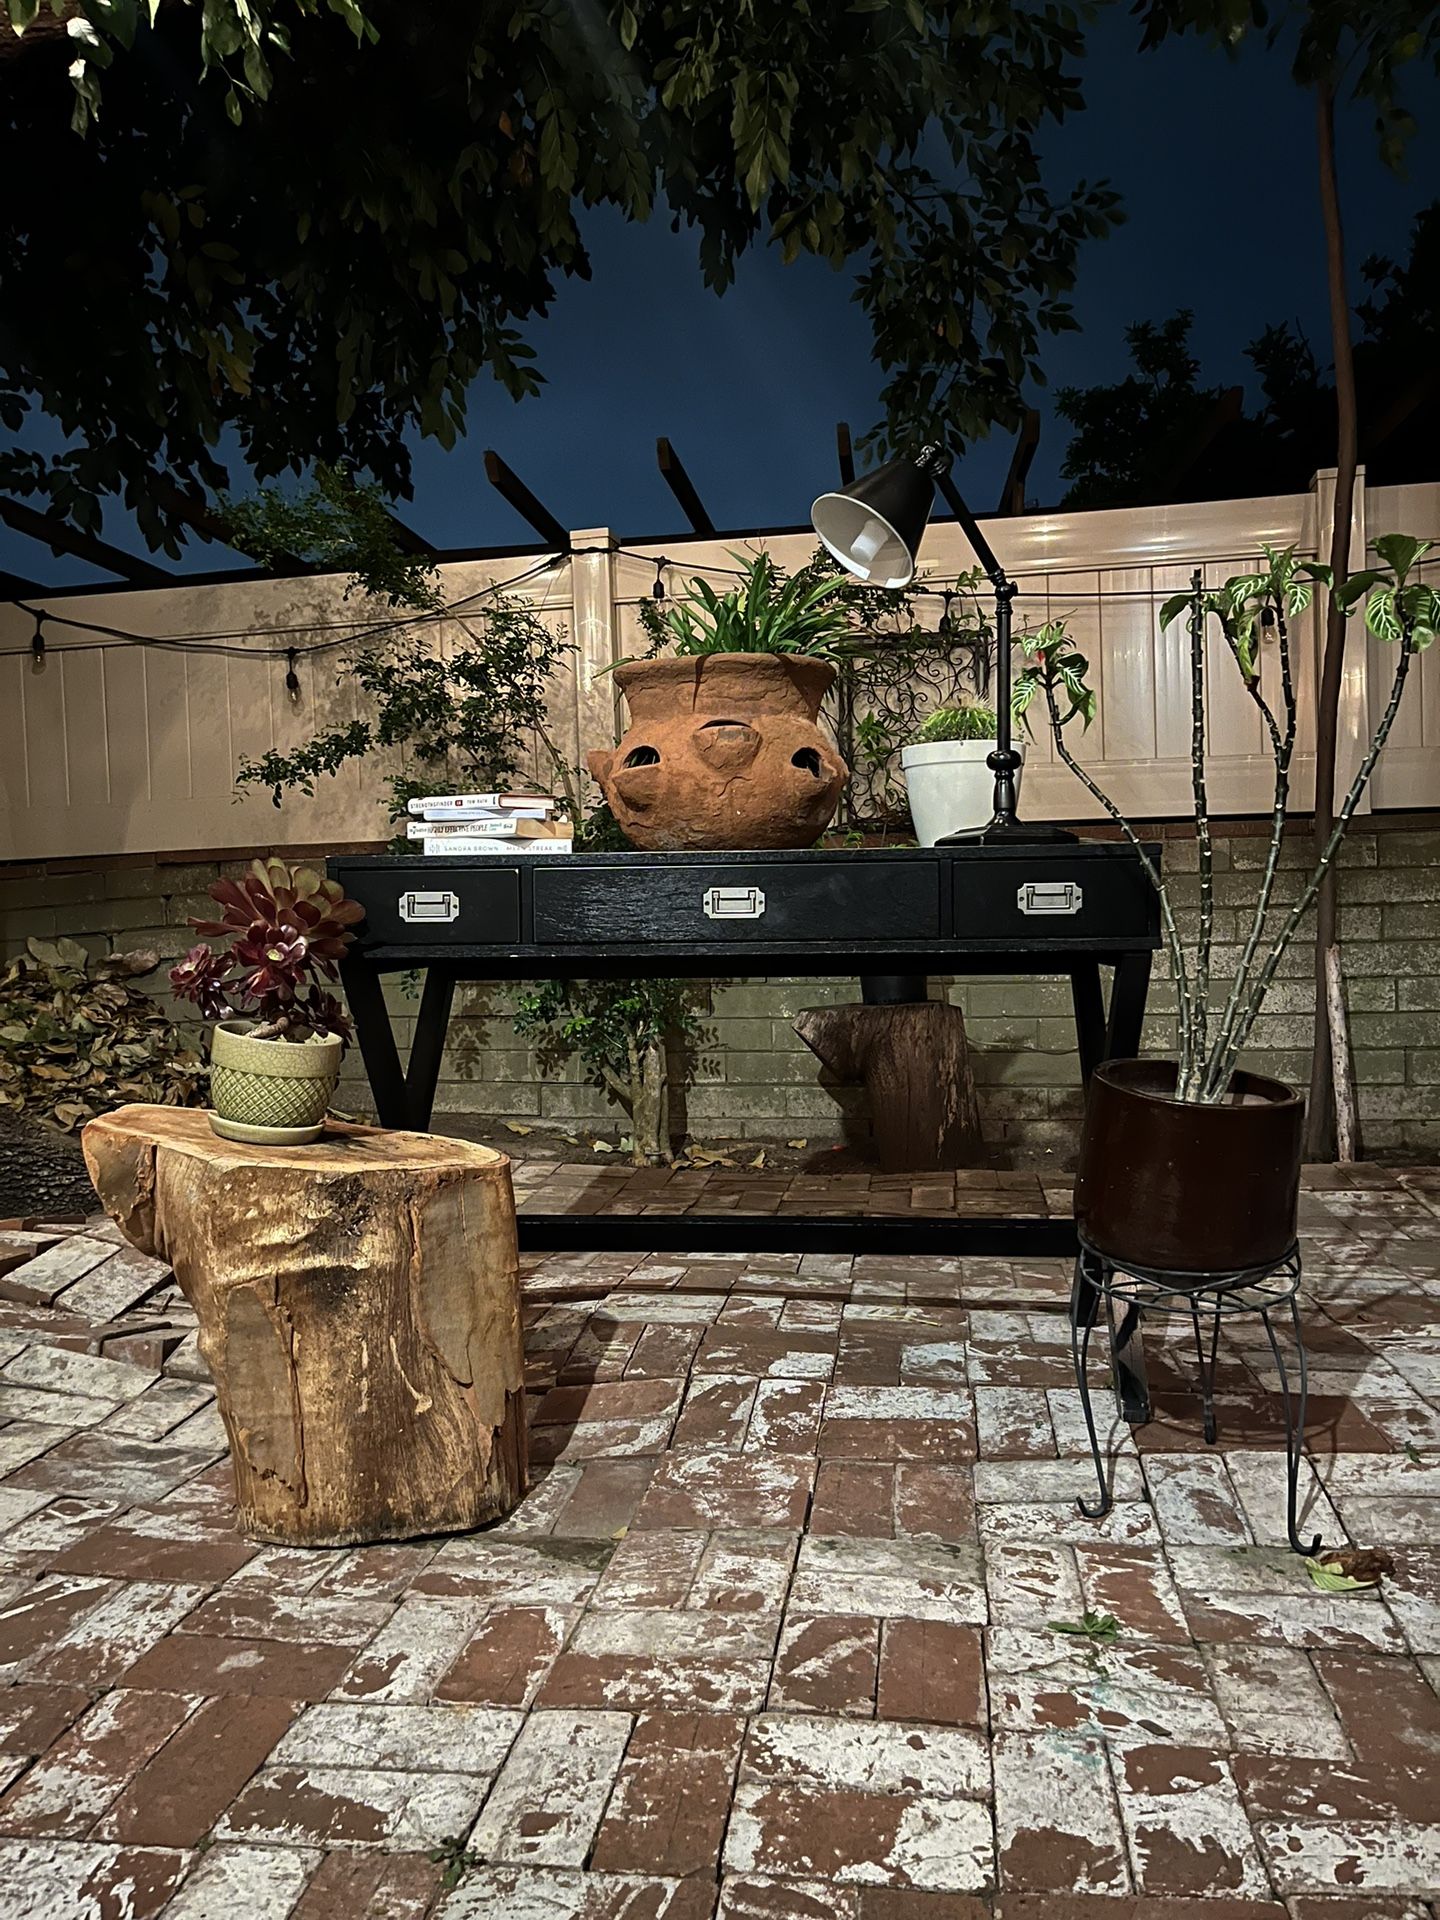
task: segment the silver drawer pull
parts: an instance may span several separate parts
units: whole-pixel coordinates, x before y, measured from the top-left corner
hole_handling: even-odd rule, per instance
[[[755,920],[761,917],[765,910],[765,894],[757,887],[727,887],[713,886],[702,895],[703,912],[711,919],[734,918]]]
[[[1024,882],[1017,891],[1017,905],[1020,912],[1026,915],[1074,915],[1081,910],[1083,899],[1082,888],[1077,882]]]
[[[458,894],[450,890],[426,890],[404,892],[399,899],[399,916],[405,923],[426,922],[453,922],[459,917],[460,903]]]

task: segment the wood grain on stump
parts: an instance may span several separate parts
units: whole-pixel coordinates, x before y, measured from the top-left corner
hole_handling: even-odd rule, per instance
[[[168,1260],[199,1319],[199,1347],[211,1370],[232,1450],[241,1527],[259,1538],[295,1544],[334,1545],[468,1529],[510,1511],[526,1485],[525,1415],[514,1208],[508,1159],[476,1143],[330,1122],[322,1142],[274,1150],[221,1140],[201,1111],[132,1105],[86,1125],[84,1154],[102,1204],[134,1246]]]
[[[796,1033],[841,1083],[860,1082],[865,1089],[879,1163],[884,1172],[927,1171],[975,1165],[981,1148],[979,1116],[961,1009],[940,1000],[886,1004],[853,1004],[805,1009],[792,1021]]]

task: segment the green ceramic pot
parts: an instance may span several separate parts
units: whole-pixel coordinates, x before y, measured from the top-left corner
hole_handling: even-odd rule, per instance
[[[243,1021],[220,1022],[212,1032],[210,1081],[212,1101],[211,1126],[221,1137],[261,1145],[301,1145],[318,1139],[338,1078],[343,1048],[338,1036],[315,1036],[302,1042],[254,1038]]]

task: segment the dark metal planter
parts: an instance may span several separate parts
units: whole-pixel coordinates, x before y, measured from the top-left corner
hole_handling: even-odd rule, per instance
[[[1304,1108],[1302,1096],[1279,1081],[1244,1072],[1233,1075],[1230,1100],[1212,1107],[1181,1103],[1173,1097],[1178,1067],[1168,1060],[1109,1060],[1096,1068],[1090,1080],[1075,1193],[1076,1223],[1083,1242],[1115,1262],[1175,1273],[1212,1273],[1252,1269],[1281,1261],[1295,1242]]]

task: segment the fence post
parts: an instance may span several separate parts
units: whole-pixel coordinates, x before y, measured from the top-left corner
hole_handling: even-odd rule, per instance
[[[575,710],[582,784],[585,752],[612,744],[617,736],[617,695],[614,676],[607,671],[617,657],[619,634],[615,596],[615,538],[609,528],[593,528],[570,532],[575,653],[574,658]]]

